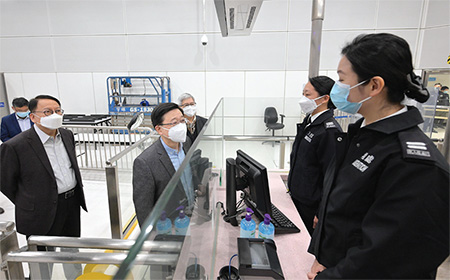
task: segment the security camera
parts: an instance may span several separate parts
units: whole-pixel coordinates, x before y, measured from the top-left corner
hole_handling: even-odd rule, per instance
[[[208,43],[208,39],[205,33],[201,38],[201,42],[203,46],[206,46]]]

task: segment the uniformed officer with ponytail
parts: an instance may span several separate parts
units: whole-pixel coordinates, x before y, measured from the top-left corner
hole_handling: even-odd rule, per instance
[[[318,223],[308,250],[317,257],[307,277],[315,279],[435,279],[437,267],[449,256],[449,166],[432,141],[417,127],[423,120],[417,108],[401,105],[405,96],[425,103],[429,94],[413,71],[412,58],[408,43],[396,35],[381,33],[359,36],[343,48],[338,70],[339,80],[335,84],[330,94],[332,100],[338,109],[352,114],[359,113],[364,117],[349,127],[348,134],[336,135],[336,157],[325,176],[324,188]]]
[[[298,211],[309,234],[312,235],[314,230],[317,212],[319,208],[322,195],[322,189],[324,176],[329,164],[335,153],[334,133],[342,131],[341,128],[334,118],[333,111],[335,107],[330,99],[329,94],[334,84],[333,80],[326,76],[319,76],[308,79],[310,80],[305,86],[299,104],[303,113],[307,114],[302,123],[297,124],[297,132],[290,158],[290,170],[288,178],[288,186],[293,201]]]

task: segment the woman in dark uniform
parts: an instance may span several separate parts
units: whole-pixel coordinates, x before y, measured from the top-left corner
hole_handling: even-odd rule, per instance
[[[330,93],[332,101],[338,109],[351,113],[359,113],[364,117],[349,127],[348,134],[336,135],[336,158],[325,175],[322,203],[319,212],[319,220],[312,239],[309,250],[316,258],[308,277],[314,279],[434,279],[437,268],[449,254],[449,166],[432,141],[417,127],[423,120],[416,107],[406,107],[401,103],[405,96],[424,103],[430,95],[413,71],[412,58],[408,43],[396,35],[381,33],[358,36],[344,48],[338,68],[339,79]]]
[[[321,199],[324,174],[334,154],[335,148],[334,133],[342,131],[339,125],[335,120],[333,116],[333,112],[334,106],[330,99],[329,93],[334,85],[334,81],[330,78],[325,76],[317,76],[319,77],[310,78],[303,91],[300,102],[301,109],[306,115],[302,123],[297,124],[297,134],[294,142],[290,159],[290,170],[288,178],[288,184],[292,199],[310,235],[312,235],[314,228],[314,222]]]

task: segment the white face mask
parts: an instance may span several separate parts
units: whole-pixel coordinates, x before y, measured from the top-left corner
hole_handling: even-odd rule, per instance
[[[186,140],[187,131],[187,127],[185,123],[180,123],[174,126],[169,129],[162,127],[161,128],[168,130],[169,130],[168,137],[171,140],[175,142],[182,143],[184,143]]]
[[[197,111],[196,105],[192,105],[185,107],[183,110],[184,114],[189,117],[191,117],[195,115]]]
[[[51,115],[44,117],[40,117],[40,124],[45,127],[51,129],[57,129],[61,127],[62,127],[63,117],[64,116],[55,113]]]
[[[316,100],[321,98],[325,96],[321,96],[319,97],[314,99],[310,99],[303,95],[301,95],[300,99],[299,104],[303,113],[308,114],[312,113],[318,106],[315,101]],[[320,105],[323,103],[319,104]]]

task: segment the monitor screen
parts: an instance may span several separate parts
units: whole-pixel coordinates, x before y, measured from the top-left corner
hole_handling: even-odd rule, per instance
[[[259,218],[263,217],[266,213],[272,216],[271,209],[271,203],[267,172],[266,168],[261,164],[241,150],[238,150],[236,160],[236,176],[240,182],[238,185],[243,185],[237,189],[243,188],[243,192],[246,194],[244,198],[248,205],[256,212]]]

